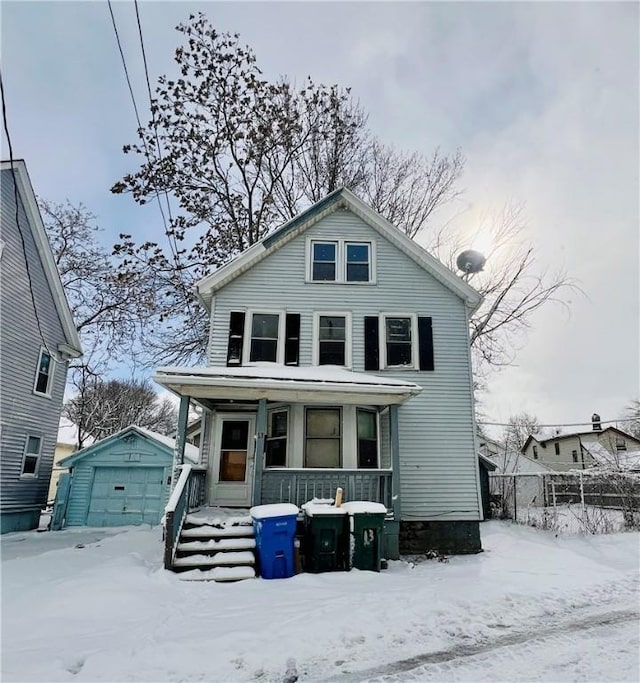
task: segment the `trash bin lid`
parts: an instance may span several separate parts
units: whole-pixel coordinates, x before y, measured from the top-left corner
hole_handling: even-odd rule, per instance
[[[262,519],[274,517],[291,516],[298,516],[299,510],[296,505],[288,503],[278,503],[276,504],[268,504],[251,507],[250,512],[251,517],[255,519]]]
[[[336,507],[332,505],[308,502],[301,506],[308,517],[324,515],[344,515],[348,513],[343,507]]]
[[[380,514],[387,514],[387,509],[383,504],[369,501],[351,501],[342,504],[342,508],[346,510],[347,514],[369,513]]]

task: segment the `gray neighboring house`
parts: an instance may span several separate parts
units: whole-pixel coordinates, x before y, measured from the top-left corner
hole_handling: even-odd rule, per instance
[[[341,486],[347,500],[374,500],[387,506],[389,544],[402,552],[420,552],[432,548],[447,552],[476,552],[480,550],[479,522],[483,517],[480,488],[469,339],[469,315],[482,303],[479,293],[345,188],[326,197],[199,282],[196,290],[210,317],[208,367],[159,367],[152,379],[182,397],[177,442],[184,445],[190,401],[202,407],[201,468],[189,477],[201,477],[202,503],[212,506],[238,507],[281,502],[301,504],[314,497],[328,498]],[[175,495],[188,497],[190,478]]]
[[[0,162],[1,207],[0,260],[0,511],[1,533],[37,528],[41,509],[46,505],[69,359],[81,356],[81,347],[24,161]]]

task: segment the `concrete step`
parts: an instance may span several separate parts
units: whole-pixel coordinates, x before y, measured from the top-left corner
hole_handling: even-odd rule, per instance
[[[210,553],[218,551],[237,551],[252,550],[257,546],[254,538],[229,538],[183,541],[184,531],[177,548],[178,553]]]
[[[181,534],[181,538],[186,538],[193,539],[197,538],[204,539],[211,539],[235,537],[254,537],[254,531],[253,526],[232,526],[216,527],[209,525],[202,525],[189,528],[183,528]]]
[[[174,560],[174,567],[180,568],[187,567],[220,567],[225,566],[229,567],[247,565],[251,566],[255,564],[255,557],[251,551],[233,552],[226,552],[218,552],[212,555],[200,554],[179,557]]]
[[[196,512],[187,515],[185,521],[185,525],[201,526],[206,525],[213,526],[218,528],[225,527],[252,526],[253,522],[251,516],[247,515],[225,516],[220,516],[210,512]]]
[[[243,580],[256,578],[255,570],[251,567],[245,566],[237,566],[235,567],[218,567],[207,570],[199,570],[197,569],[183,572],[178,575],[181,580],[192,581],[233,582]]]

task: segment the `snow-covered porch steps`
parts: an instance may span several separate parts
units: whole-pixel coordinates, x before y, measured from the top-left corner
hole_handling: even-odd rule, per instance
[[[183,580],[211,581],[236,581],[255,577],[255,540],[251,517],[247,515],[220,515],[214,510],[188,515],[180,535],[172,570],[180,573]]]

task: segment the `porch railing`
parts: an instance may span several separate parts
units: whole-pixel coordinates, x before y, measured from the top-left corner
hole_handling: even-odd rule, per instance
[[[262,471],[262,496],[261,503],[266,504],[270,503],[287,502],[300,506],[313,498],[334,498],[337,487],[343,488],[344,500],[365,500],[382,503],[391,511],[392,505],[392,472],[388,470],[303,469],[270,469]]]
[[[165,543],[164,562],[165,569],[171,569],[183,524],[188,512],[198,507],[204,503],[205,493],[205,487],[206,467],[202,467],[186,464],[182,466],[179,478],[165,509],[164,539]]]

